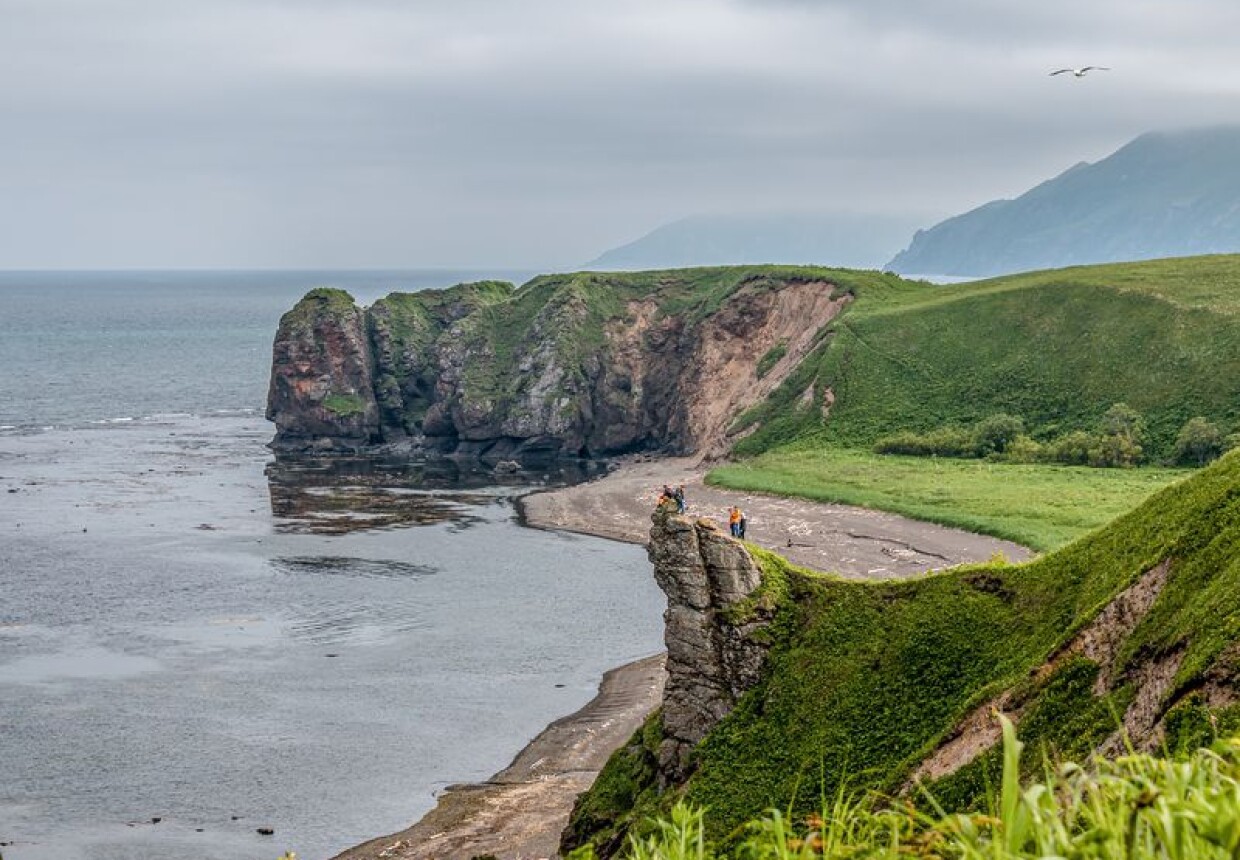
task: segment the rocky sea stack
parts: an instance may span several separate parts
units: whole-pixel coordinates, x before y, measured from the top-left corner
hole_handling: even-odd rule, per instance
[[[273,447],[285,451],[346,451],[378,446],[478,457],[491,463],[514,458],[596,457],[630,452],[711,453],[727,449],[729,427],[737,415],[769,394],[825,335],[825,327],[853,296],[830,281],[826,269],[757,267],[620,274],[588,273],[539,277],[519,289],[502,282],[483,282],[415,293],[394,293],[363,309],[341,290],[314,289],[283,317],[275,340],[267,415],[278,427]]]

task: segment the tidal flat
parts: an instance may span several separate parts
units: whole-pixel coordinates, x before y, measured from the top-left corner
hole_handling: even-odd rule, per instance
[[[518,480],[378,460],[274,461],[265,447],[271,427],[252,413],[209,417],[167,416],[88,428],[0,434],[0,726],[0,841],[7,860],[90,858],[268,858],[293,849],[305,860],[320,860],[368,838],[409,826],[448,784],[480,780],[497,771],[545,725],[589,702],[607,668],[661,651],[663,600],[640,547],[525,528],[516,522],[512,499],[529,489]],[[525,480],[554,483],[572,476],[538,474]]]

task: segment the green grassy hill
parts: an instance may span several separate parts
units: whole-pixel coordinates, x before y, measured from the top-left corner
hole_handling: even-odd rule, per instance
[[[869,447],[879,438],[899,430],[925,431],[952,424],[968,424],[1000,411],[1022,416],[1037,438],[1092,427],[1109,405],[1125,401],[1149,420],[1148,453],[1156,458],[1168,456],[1180,427],[1192,416],[1206,416],[1230,432],[1240,427],[1240,256],[1216,256],[1054,270],[942,287],[863,273],[841,273],[840,285],[856,292],[856,302],[835,322],[823,343],[769,399],[737,420],[733,431],[750,433],[735,446],[736,454],[753,455],[789,444]]]
[[[768,631],[772,644],[766,676],[705,739],[696,750],[696,770],[685,785],[658,791],[650,756],[659,739],[657,718],[612,760],[576,810],[572,827],[605,841],[628,823],[683,798],[706,810],[707,834],[726,843],[743,823],[771,806],[808,814],[842,785],[896,794],[917,766],[941,745],[966,715],[993,700],[1018,719],[1018,732],[1036,751],[1026,758],[1037,767],[1040,749],[1051,755],[1085,756],[1111,736],[1122,718],[1145,724],[1151,744],[1164,731],[1166,747],[1191,749],[1240,720],[1240,586],[1240,453],[1236,453],[1158,494],[1098,532],[1024,566],[978,565],[899,583],[858,583],[795,569],[776,556],[759,552],[770,594],[781,597]],[[1165,571],[1165,582],[1142,612],[1127,610],[1109,634],[1107,659],[1058,651],[1135,582],[1147,588],[1151,571]],[[969,808],[999,776],[1001,752],[997,747],[928,786],[948,810]]]

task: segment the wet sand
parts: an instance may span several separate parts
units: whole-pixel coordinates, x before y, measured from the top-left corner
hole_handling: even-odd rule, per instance
[[[462,860],[488,854],[515,860],[556,857],[559,839],[577,795],[588,789],[611,754],[631,736],[661,700],[664,678],[664,657],[660,654],[613,670],[604,675],[597,697],[579,711],[548,726],[503,770],[485,782],[450,786],[439,799],[437,806],[410,829],[362,844],[339,855],[335,860],[431,860]]]
[[[710,517],[726,525],[728,507],[739,504],[747,517],[747,540],[774,551],[802,566],[860,579],[888,579],[905,578],[964,563],[982,561],[999,554],[1011,561],[1023,561],[1033,556],[1029,549],[1011,542],[868,509],[706,486],[703,479],[707,470],[690,458],[625,462],[602,480],[525,496],[520,503],[525,522],[533,527],[572,531],[636,543],[647,542],[651,514],[662,486],[685,484],[688,515]]]

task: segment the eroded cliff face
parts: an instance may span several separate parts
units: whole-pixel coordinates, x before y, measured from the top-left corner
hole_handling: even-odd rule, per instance
[[[374,393],[371,352],[364,314],[342,290],[315,289],[282,317],[273,348],[273,361],[266,417],[277,425],[277,437],[286,447],[310,449],[361,448],[379,439],[378,410]]]
[[[689,519],[661,509],[654,514],[648,553],[657,582],[669,599],[664,621],[668,676],[662,703],[663,738],[659,751],[659,766],[664,784],[680,783],[690,774],[690,751],[735,706],[742,694],[759,682],[768,649],[758,632],[771,620],[763,611],[742,605],[761,584],[761,569],[741,542],[725,535],[711,519]]]
[[[540,279],[517,291],[507,284],[483,283],[413,294],[393,294],[362,311],[336,291],[314,291],[283,319],[275,344],[268,417],[277,423],[276,448],[351,448],[367,444],[401,444],[428,451],[451,452],[493,460],[529,456],[595,456],[646,450],[678,454],[722,455],[729,446],[728,428],[738,414],[768,396],[816,345],[823,329],[852,298],[828,281],[810,274],[737,276],[722,297],[700,297],[673,272],[632,275],[574,275]]]

